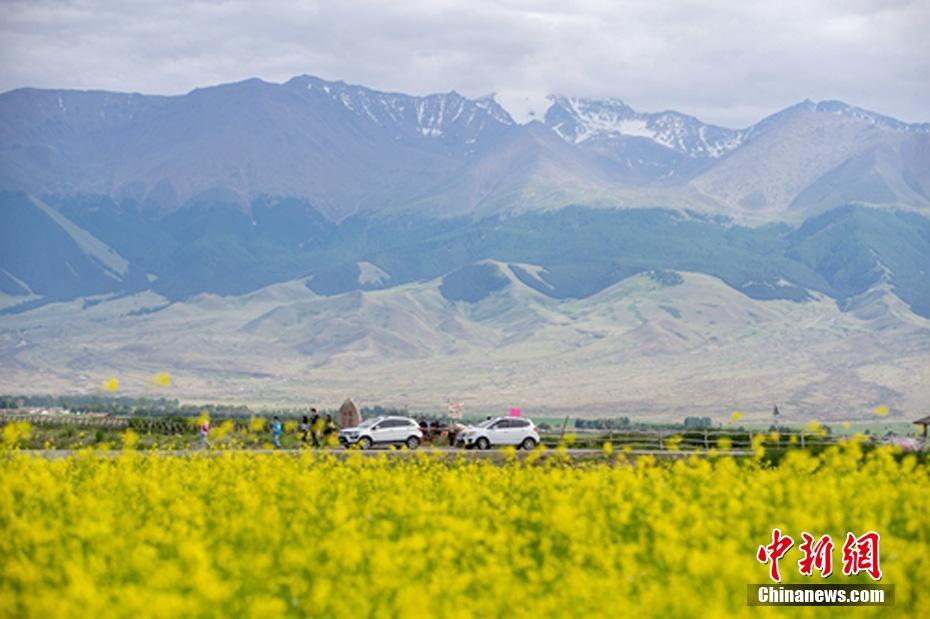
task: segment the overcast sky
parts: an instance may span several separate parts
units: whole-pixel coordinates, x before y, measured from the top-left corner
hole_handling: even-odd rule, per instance
[[[546,92],[594,97],[616,96],[643,112],[674,108],[726,126],[744,126],[801,99],[839,99],[910,121],[930,121],[930,0],[561,0],[557,1],[405,0],[399,2],[266,0],[260,2],[188,0],[0,0],[0,91],[23,86],[93,88],[166,94],[184,93],[195,87],[256,77],[278,82],[300,73],[416,94],[454,90],[473,97],[495,91],[500,101],[518,117],[531,108],[542,112]]]

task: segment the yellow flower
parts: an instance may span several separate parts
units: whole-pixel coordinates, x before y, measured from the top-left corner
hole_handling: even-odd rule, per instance
[[[819,433],[822,429],[821,425],[817,420],[813,420],[809,422],[804,426],[804,432],[809,433]]]
[[[734,411],[733,411],[730,417],[730,421],[734,423],[739,421],[742,419],[743,415],[740,411],[736,410]]]
[[[249,419],[249,431],[253,433],[259,433],[263,431],[266,423],[264,418],[256,416]]]
[[[135,449],[138,444],[139,440],[139,435],[134,431],[128,428],[123,434],[123,449],[127,450],[131,450]]]
[[[171,384],[171,379],[170,375],[166,372],[159,372],[154,375],[153,380],[155,387],[168,388]]]
[[[879,405],[874,409],[874,413],[880,417],[884,417],[888,415],[890,411],[889,407],[886,405]]]
[[[225,438],[233,433],[235,429],[235,425],[232,420],[226,419],[210,432],[215,440],[220,440]]]
[[[108,391],[113,392],[117,391],[119,384],[119,380],[115,377],[109,377],[103,381],[102,386],[104,390]]]
[[[204,409],[200,413],[197,418],[189,418],[188,421],[191,427],[199,427],[205,423],[208,423],[210,420],[210,416],[208,411]]]
[[[26,421],[18,421],[9,423],[3,426],[2,433],[2,446],[9,448],[13,448],[17,447],[26,439],[31,435],[31,424]]]
[[[790,449],[771,466],[749,458],[632,456],[628,459],[558,457],[541,446],[520,459],[458,454],[350,452],[340,456],[312,451],[298,455],[232,450],[176,456],[127,454],[121,457],[85,452],[62,458],[47,458],[7,449],[0,453],[0,610],[0,615],[32,617],[119,616],[136,617],[289,616],[356,617],[364,616],[493,617],[510,613],[528,617],[571,616],[746,617],[745,583],[767,581],[769,568],[756,559],[755,548],[768,542],[775,526],[799,542],[802,531],[828,535],[841,543],[847,531],[880,533],[883,581],[897,584],[896,616],[925,616],[927,558],[930,554],[930,499],[927,460],[868,444],[860,437],[817,451]],[[780,564],[787,583],[810,582],[797,573],[798,548],[793,546]],[[5,445],[18,443],[26,427],[12,422],[1,427]],[[852,582],[838,569],[824,584]],[[767,433],[752,436],[754,451],[773,437]],[[771,617],[794,617],[797,609],[773,609]],[[234,422],[225,420],[214,431],[234,433]],[[717,441],[723,451],[733,446],[723,435]]]
[[[765,454],[765,449],[764,445],[766,440],[766,435],[762,434],[753,436],[751,444],[752,445],[753,457],[756,460],[761,460]]]

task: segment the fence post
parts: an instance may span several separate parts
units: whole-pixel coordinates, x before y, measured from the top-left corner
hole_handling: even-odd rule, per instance
[[[802,448],[806,447],[805,446],[804,432],[805,431],[801,430],[800,435],[800,443]]]
[[[707,428],[705,428],[703,433],[704,435],[704,446],[705,450],[709,449],[708,432]]]

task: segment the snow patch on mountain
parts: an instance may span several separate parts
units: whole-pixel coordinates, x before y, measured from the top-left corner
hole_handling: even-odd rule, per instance
[[[549,271],[545,267],[533,264],[521,263],[513,263],[508,265],[510,270],[515,276],[519,277],[519,273],[513,269],[518,269],[543,289],[554,291],[555,287],[544,278],[544,274]]]
[[[649,139],[665,147],[693,158],[719,158],[741,145],[745,132],[706,124],[693,117],[676,112],[644,113],[637,112],[621,100],[615,98],[600,100],[559,96],[550,96],[551,105],[546,114],[546,124],[569,143],[579,144],[596,139],[608,139],[624,137],[637,137]]]
[[[465,136],[464,143],[474,144],[478,135],[488,129],[516,124],[513,118],[498,104],[493,94],[471,100],[454,91],[423,96],[416,96],[398,93],[381,92],[343,82],[328,82],[312,76],[302,76],[292,79],[289,83],[317,93],[338,103],[349,111],[370,121],[390,131],[432,139],[448,138],[452,140]]]
[[[385,284],[391,279],[390,275],[373,263],[366,261],[361,261],[357,263],[359,271],[358,282],[361,286],[371,285],[375,286]]]

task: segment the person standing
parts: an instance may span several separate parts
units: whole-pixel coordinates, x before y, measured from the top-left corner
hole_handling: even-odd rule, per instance
[[[449,443],[450,447],[455,447],[457,444],[458,435],[459,436],[464,433],[467,429],[465,425],[455,420],[450,426],[449,433]]]
[[[200,440],[201,446],[203,449],[207,449],[211,447],[209,439],[210,424],[208,419],[205,419],[201,424],[199,428]]]
[[[323,428],[324,445],[330,448],[333,436],[336,432],[337,428],[333,418],[331,414],[327,414],[325,419],[324,430]]]
[[[276,416],[274,416],[272,426],[273,441],[276,448],[281,449],[282,447],[280,441],[282,430],[282,425],[280,419]]]

